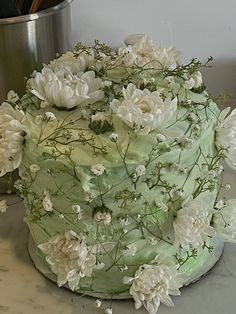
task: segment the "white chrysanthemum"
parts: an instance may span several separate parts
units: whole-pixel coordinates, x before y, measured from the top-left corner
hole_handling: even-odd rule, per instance
[[[100,100],[105,96],[102,90],[100,90],[102,87],[102,79],[94,77],[96,72],[92,71],[73,73],[71,69],[64,67],[58,68],[54,71],[48,66],[44,66],[41,73],[36,73],[35,78],[31,80],[31,84],[32,88],[31,92],[47,104],[55,105],[58,107],[69,109],[73,108],[79,105],[92,104]]]
[[[133,242],[132,244],[128,244],[124,250],[123,253],[124,256],[134,256],[136,254],[137,250],[137,248],[135,244]]]
[[[233,109],[229,115],[230,110],[230,106],[222,111],[219,117],[219,123],[216,129],[216,145],[218,149],[222,148],[222,147],[227,149],[226,155],[225,159],[227,163],[231,168],[236,169],[236,109]]]
[[[190,196],[183,204],[181,209],[177,213],[177,215],[173,223],[175,234],[175,245],[180,246],[188,251],[190,245],[197,248],[202,246],[209,238],[215,235],[215,229],[210,226],[211,218],[212,216],[208,209],[209,205],[209,201],[206,197],[198,198],[193,200]]]
[[[156,314],[161,302],[168,306],[172,306],[174,305],[169,295],[180,295],[179,289],[182,285],[181,280],[181,275],[177,271],[178,265],[168,262],[166,265],[164,261],[154,265],[141,265],[135,274],[133,278],[129,277],[124,277],[122,281],[126,284],[132,284],[130,289],[130,293],[133,297],[135,301],[135,308],[138,309],[142,307],[142,305],[145,307],[149,314]]]
[[[106,169],[105,168],[102,164],[94,164],[96,165],[92,165],[90,171],[91,169],[91,172],[97,176],[99,176],[103,175]]]
[[[53,273],[57,274],[57,280],[58,286],[62,286],[68,282],[69,288],[73,291],[79,287],[80,278],[84,277],[91,277],[94,267],[96,263],[96,257],[90,251],[88,247],[82,234],[78,235],[72,230],[67,232],[63,235],[61,234],[57,235],[52,238],[47,242],[39,245],[38,247],[47,255],[46,259],[50,266]]]
[[[0,107],[0,176],[4,176],[3,175],[8,172],[12,172],[14,169],[18,168],[22,160],[22,154],[24,138],[26,135],[25,127],[23,124],[25,120],[24,112],[16,108],[15,110],[9,103],[4,102]]]
[[[142,90],[138,89],[134,84],[130,83],[127,88],[123,88],[123,94],[124,100],[122,101],[115,99],[110,104],[112,109],[116,114],[119,117],[130,127],[143,128],[143,133],[146,134],[153,130],[157,129],[171,118],[175,112],[177,108],[177,98],[172,99],[168,97],[164,100],[161,97],[159,92],[155,91],[151,92],[147,89]]]
[[[147,36],[141,34],[139,35],[132,35],[128,37],[124,42],[129,46],[125,48],[120,48],[118,52],[120,56],[123,56],[123,60],[126,65],[129,66],[136,64],[139,66],[145,66],[149,68],[160,69],[165,67],[170,68],[175,65],[180,61],[180,53],[173,47],[165,48],[161,48],[154,45],[151,39]]]
[[[64,54],[60,57],[50,62],[51,63],[47,66],[50,67],[55,73],[63,68],[66,68],[73,73],[85,72],[88,68],[90,65],[94,63],[94,54],[92,48],[91,50],[90,48],[89,53],[84,52],[82,53],[77,57],[76,58],[73,52],[68,52]]]
[[[213,217],[213,224],[218,234],[224,241],[228,242],[232,242],[236,243],[236,199],[230,199],[232,200],[227,200],[226,204],[222,204],[222,208],[221,209],[216,211]]]

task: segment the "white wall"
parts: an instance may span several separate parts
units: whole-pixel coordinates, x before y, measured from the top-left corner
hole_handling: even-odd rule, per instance
[[[236,0],[226,0],[222,1],[218,0],[158,0],[74,0],[72,7],[72,36],[73,42],[82,41],[87,44],[91,44],[95,38],[107,43],[114,47],[122,45],[122,41],[127,35],[135,33],[147,33],[154,41],[163,46],[175,45],[182,52],[184,61],[188,61],[192,57],[198,57],[202,62],[206,60],[208,56],[214,56],[213,69],[204,70],[204,75],[208,91],[215,96],[224,91],[228,91],[236,97]]]

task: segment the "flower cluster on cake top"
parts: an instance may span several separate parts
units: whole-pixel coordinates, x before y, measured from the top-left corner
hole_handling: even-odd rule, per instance
[[[126,46],[114,50],[98,41],[89,49],[79,42],[73,52],[67,52],[43,67],[41,71],[33,73],[26,86],[26,94],[20,99],[12,90],[0,107],[0,177],[18,168],[21,178],[16,181],[15,186],[28,205],[28,223],[36,223],[56,218],[61,229],[38,246],[56,277],[59,286],[67,284],[71,290],[79,290],[83,279],[96,277],[96,271],[115,269],[122,274],[123,282],[134,299],[136,309],[144,306],[149,314],[156,314],[161,303],[173,307],[170,295],[180,295],[179,289],[185,284],[180,268],[190,260],[196,258],[198,251],[205,250],[211,251],[208,241],[217,235],[225,241],[236,242],[236,199],[218,199],[220,188],[230,189],[229,185],[217,182],[224,172],[219,160],[224,159],[231,168],[236,169],[236,110],[225,109],[220,113],[206,92],[201,72],[201,67],[207,67],[210,59],[203,65],[195,59],[183,66],[180,54],[174,47],[162,48],[154,44],[149,37],[142,35],[132,35],[125,40]],[[146,247],[155,249],[161,242],[176,248],[176,254],[168,257],[157,254],[141,265],[132,265],[131,260]],[[33,187],[41,175],[53,181],[55,190],[47,182],[41,192]],[[141,234],[142,246],[129,240],[129,236],[134,230]],[[167,237],[162,231],[162,223],[172,220],[171,235]],[[213,145],[202,147],[200,142],[204,139],[204,132],[208,132]],[[66,174],[64,183],[59,186],[54,178],[61,173]],[[181,185],[167,180],[170,174],[181,179]],[[6,201],[0,200],[0,212],[4,213],[8,207]],[[68,202],[66,208],[60,209],[60,201],[64,197]],[[77,196],[69,197],[70,190],[79,187]],[[193,191],[189,192],[188,185],[192,179]],[[111,206],[116,207],[120,213],[118,217]],[[97,307],[101,307],[101,300],[96,300]],[[48,160],[52,167],[45,169]],[[110,306],[105,312],[112,313]],[[194,162],[187,163],[190,156]],[[69,185],[68,176],[73,184]],[[80,196],[84,202],[78,202]],[[28,165],[28,160],[34,160]]]

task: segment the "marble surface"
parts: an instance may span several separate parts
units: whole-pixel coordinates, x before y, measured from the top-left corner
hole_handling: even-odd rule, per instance
[[[27,242],[28,232],[26,224],[23,222],[24,212],[24,205],[13,195],[0,195],[0,199],[7,199],[9,204],[16,203],[10,207],[6,213],[0,215],[0,313],[15,314],[39,314],[43,313],[58,314],[95,314],[104,313],[104,308],[110,304],[105,301],[100,309],[96,309],[94,305],[95,299],[74,294],[64,288],[58,288],[56,285],[45,278],[35,269],[29,257],[27,249]],[[168,308],[162,305],[159,310],[158,314],[235,314],[236,310],[236,245],[227,243],[222,257],[215,267],[204,277],[199,281],[185,288],[181,289],[182,295],[179,297],[172,297],[175,304],[175,308]],[[136,311],[132,300],[127,301],[114,301],[112,305],[113,309],[113,314],[143,314],[147,312],[143,309]],[[226,171],[225,178],[225,182],[230,183],[232,187],[231,190],[224,193],[228,198],[236,198],[236,172]]]

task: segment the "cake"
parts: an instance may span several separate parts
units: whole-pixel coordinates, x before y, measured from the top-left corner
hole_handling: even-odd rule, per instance
[[[181,64],[180,54],[174,47],[159,48],[145,35],[132,35],[125,40],[126,45],[115,51],[98,41],[90,49],[79,43],[73,52],[66,53],[44,66],[41,72],[35,72],[27,82],[25,95],[20,99],[12,90],[0,108],[0,166],[1,176],[18,168],[20,177],[15,183],[19,195],[23,198],[26,209],[25,221],[30,229],[29,252],[36,266],[45,276],[57,282],[58,286],[65,286],[73,291],[98,298],[96,305],[101,306],[101,299],[120,298],[134,298],[136,310],[143,306],[151,314],[157,313],[160,303],[173,306],[171,295],[179,295],[181,287],[200,278],[214,265],[221,255],[225,241],[236,242],[236,200],[219,199],[219,192],[222,188],[229,189],[229,185],[223,183],[223,166],[218,162],[223,158],[232,168],[236,169],[236,110],[225,109],[221,112],[206,91],[200,70],[209,63],[202,64],[194,58],[186,65]],[[0,208],[4,211],[7,205],[5,201],[1,201]],[[111,307],[105,311],[111,313]]]

